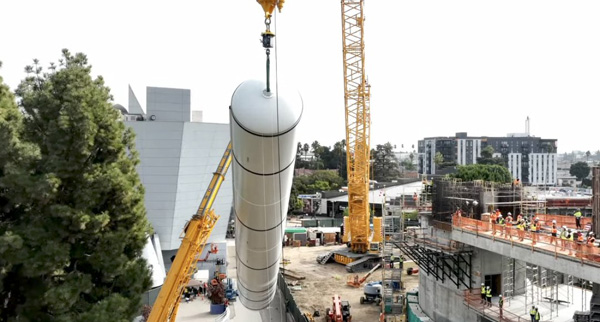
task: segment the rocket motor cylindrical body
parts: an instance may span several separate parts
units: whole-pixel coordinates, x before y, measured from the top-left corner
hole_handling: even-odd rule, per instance
[[[252,80],[241,83],[233,94],[230,110],[231,137],[233,149],[233,180],[234,198],[233,202],[236,219],[236,257],[239,299],[244,306],[253,310],[265,309],[273,299],[276,291],[290,192],[292,183],[297,144],[295,134],[295,130],[302,113],[302,99],[297,91],[281,91],[264,94],[265,82]]]

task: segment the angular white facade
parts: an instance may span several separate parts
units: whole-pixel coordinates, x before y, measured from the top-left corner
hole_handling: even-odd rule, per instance
[[[160,244],[163,251],[179,249],[181,233],[185,224],[197,210],[203,195],[230,139],[229,124],[191,122],[190,91],[181,89],[155,88],[147,88],[146,108],[144,112],[130,90],[130,114],[140,114],[140,121],[125,121],[126,125],[131,127],[136,134],[136,148],[139,153],[140,161],[138,171],[145,189],[145,204],[149,220],[160,239]],[[228,172],[213,206],[216,213],[221,217],[209,238],[209,242],[224,242],[233,199],[231,180],[231,173]]]

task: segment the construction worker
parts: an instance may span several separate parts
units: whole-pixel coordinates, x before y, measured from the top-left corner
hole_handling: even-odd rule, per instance
[[[486,300],[486,288],[484,283],[482,283],[481,286],[481,304],[483,304]]]
[[[581,229],[581,220],[582,214],[579,208],[574,214],[576,222],[576,227],[577,229]]]
[[[396,256],[392,255],[390,257],[390,268],[394,268],[394,263],[395,257]]]
[[[569,254],[567,255],[572,255],[573,244],[574,236],[574,232],[570,229],[569,229],[567,234],[567,238],[568,242],[567,243],[567,247],[569,251]]]
[[[490,286],[487,286],[486,291],[487,306],[491,307],[492,305],[492,301],[491,303],[492,297],[492,295]]]
[[[531,233],[530,232],[532,243],[532,245],[535,245],[536,243],[537,235],[537,231],[538,229],[537,222],[535,221],[531,223],[530,229]]]
[[[561,251],[564,251],[565,249],[566,242],[567,238],[567,227],[563,225],[560,236],[561,242]]]
[[[513,224],[512,219],[509,212],[509,214],[507,217],[505,223],[505,229],[506,237],[511,240],[512,238],[512,232],[511,232]]]
[[[525,224],[522,218],[521,221],[517,224],[518,234],[519,241],[523,241],[524,240],[525,230]]]
[[[539,310],[536,306],[535,320],[536,322],[540,321],[541,317],[540,312],[539,314]]]
[[[499,214],[497,218],[497,224],[499,225],[499,229],[502,236],[504,237],[505,233],[504,228],[505,221],[502,215],[503,214]]]
[[[535,306],[532,306],[531,310],[529,312],[531,318],[531,322],[535,322],[536,314],[537,311]]]
[[[556,239],[558,232],[556,222],[556,220],[553,220],[552,223],[551,234],[550,243],[556,245]]]
[[[498,212],[492,212],[490,216],[490,220],[492,228],[492,235],[495,235],[496,233],[496,223],[498,216]]]
[[[595,240],[594,233],[592,232],[590,232],[587,239],[587,245],[592,246],[594,246]]]
[[[499,295],[499,302],[498,302],[500,318],[502,318],[503,314],[503,305],[504,301],[502,295]]]

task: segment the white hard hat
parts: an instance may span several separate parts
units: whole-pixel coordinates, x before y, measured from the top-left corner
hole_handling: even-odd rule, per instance
[[[481,282],[481,286],[484,286],[486,284],[482,283]]]
[[[511,214],[511,212],[508,212],[509,217]]]
[[[502,298],[502,295],[499,295],[500,298]]]
[[[553,220],[552,223],[556,223],[556,220]]]

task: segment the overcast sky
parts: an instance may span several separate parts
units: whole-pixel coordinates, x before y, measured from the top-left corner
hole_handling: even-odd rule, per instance
[[[531,135],[558,139],[559,153],[574,150],[599,150],[600,144],[596,133],[600,103],[600,1],[536,1],[532,0],[472,1],[432,0],[425,1],[365,0],[366,71],[371,85],[372,145],[388,142],[408,147],[424,137],[453,135],[463,131],[475,136],[500,136],[525,130],[525,118],[531,117]],[[131,84],[139,99],[144,103],[146,86],[189,88],[192,92],[192,109],[204,111],[204,121],[228,123],[228,108],[232,94],[238,84],[247,79],[264,79],[265,56],[259,40],[264,27],[263,11],[255,0],[187,1],[132,1],[3,0],[0,16],[2,76],[13,90],[24,76],[23,67],[36,57],[45,65],[58,59],[62,48],[87,54],[95,74],[103,75],[117,102],[127,106],[127,85]],[[304,113],[299,132],[299,141],[331,145],[345,137],[344,120],[341,17],[339,0],[287,0],[283,12],[276,17],[279,81],[283,84],[294,84],[304,99]]]

